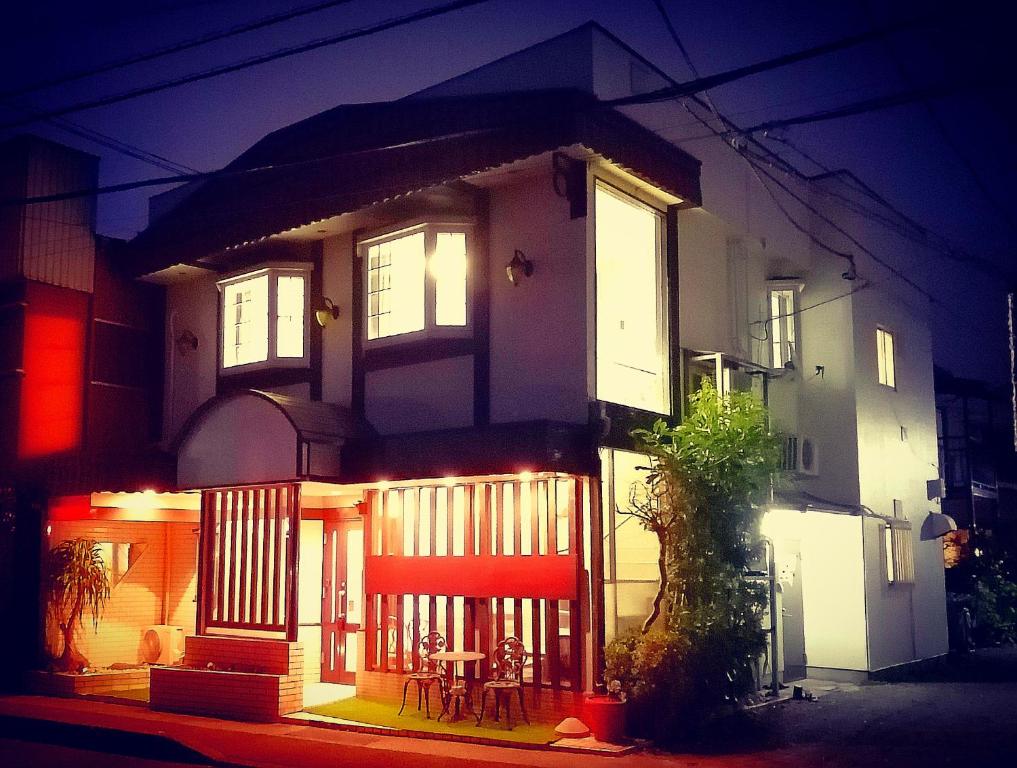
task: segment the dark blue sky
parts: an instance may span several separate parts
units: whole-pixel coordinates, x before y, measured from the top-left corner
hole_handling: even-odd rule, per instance
[[[829,166],[848,168],[915,219],[961,247],[1017,269],[1012,253],[1017,209],[1011,192],[1017,161],[1011,138],[1015,118],[1009,86],[1000,79],[1013,73],[1008,25],[994,4],[953,4],[944,24],[749,79],[711,92],[721,110],[743,125],[810,112],[900,90],[949,82],[957,85],[954,95],[931,102],[949,143],[921,104],[790,129],[787,137]],[[67,117],[75,122],[202,171],[226,164],[265,133],[341,103],[393,99],[594,19],[679,80],[692,77],[650,0],[493,0],[474,8],[199,83]],[[0,90],[102,63],[313,2],[206,0],[64,3],[40,0],[27,7],[4,11],[0,26]],[[710,74],[827,41],[932,7],[929,3],[798,0],[702,2],[664,1],[699,73]],[[439,4],[442,0],[351,1],[343,6],[174,56],[26,96],[34,107],[54,107],[174,77]],[[959,374],[1003,380],[1007,369],[1001,283],[932,256],[913,276],[944,303],[936,322],[937,359]],[[167,173],[42,123],[28,129],[102,156],[101,183],[109,184]],[[100,232],[128,238],[145,226],[147,190],[102,198],[99,209]],[[0,103],[0,122],[23,115],[21,106]],[[975,169],[992,202],[973,180],[968,164]],[[702,132],[677,125],[674,136]],[[790,153],[804,170],[816,170]],[[684,146],[695,155],[695,141]]]

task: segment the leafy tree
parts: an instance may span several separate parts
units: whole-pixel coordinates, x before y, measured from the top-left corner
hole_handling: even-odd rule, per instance
[[[99,619],[104,606],[110,595],[110,583],[107,569],[101,557],[99,545],[95,541],[78,538],[62,542],[50,551],[46,563],[46,587],[50,608],[63,636],[63,649],[60,657],[55,660],[55,666],[59,671],[76,672],[88,666],[88,661],[76,648],[74,639],[77,628],[81,625],[86,608],[91,611],[93,627],[97,632]]]
[[[647,733],[664,742],[715,710],[716,706],[747,692],[752,684],[749,664],[765,649],[760,621],[766,590],[744,579],[744,571],[757,552],[760,508],[780,463],[781,439],[769,431],[766,408],[750,393],[736,393],[722,398],[709,383],[690,397],[687,418],[675,427],[659,419],[650,429],[633,430],[633,438],[650,459],[645,486],[633,488],[628,511],[656,536],[660,545],[660,583],[651,611],[640,633],[617,639],[606,653],[608,678],[622,680]]]

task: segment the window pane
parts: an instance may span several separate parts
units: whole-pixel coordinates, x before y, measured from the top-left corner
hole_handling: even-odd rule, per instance
[[[223,368],[268,360],[268,275],[261,276],[228,284],[223,290]]]
[[[792,359],[795,348],[796,338],[794,307],[794,290],[773,290],[770,295],[770,327],[772,354],[772,367],[779,368]]]
[[[305,278],[301,276],[279,276],[277,286],[277,342],[276,354],[280,357],[299,358],[304,356],[304,300]]]
[[[881,329],[877,329],[877,356],[878,378],[879,383],[895,388],[894,346],[892,333]]]
[[[431,273],[435,281],[436,310],[435,321],[438,326],[465,326],[467,321],[467,266],[466,235],[462,232],[439,232],[436,236],[435,252],[431,260]]]
[[[664,290],[659,268],[659,215],[644,206],[598,187],[596,191],[597,398],[658,412],[665,412],[667,403],[664,384],[664,360],[665,344],[662,337],[661,301]]]
[[[424,232],[419,232],[389,241],[370,246],[368,250],[368,338],[373,339],[421,330],[424,326],[424,271],[425,267]]]

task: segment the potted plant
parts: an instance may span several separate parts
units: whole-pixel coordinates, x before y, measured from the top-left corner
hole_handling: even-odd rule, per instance
[[[90,610],[94,628],[97,632],[99,619],[110,593],[110,584],[108,571],[102,559],[99,545],[94,541],[81,538],[62,541],[47,554],[45,584],[49,608],[64,640],[61,654],[54,662],[54,668],[60,672],[79,673],[90,664],[75,646],[75,633],[82,623],[85,609]]]
[[[584,720],[597,740],[602,742],[617,743],[624,741],[626,728],[626,696],[621,682],[615,678],[602,685],[598,685],[594,694],[586,697],[584,705]]]

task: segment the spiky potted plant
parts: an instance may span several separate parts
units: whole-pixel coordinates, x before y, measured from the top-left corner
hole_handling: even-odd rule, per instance
[[[61,654],[54,662],[55,670],[63,672],[79,672],[88,666],[88,661],[77,648],[75,642],[75,633],[82,623],[86,608],[91,612],[93,627],[97,632],[99,619],[110,594],[109,573],[102,559],[98,542],[82,538],[64,540],[50,551],[46,563],[46,586],[49,605],[63,639],[63,649]]]

